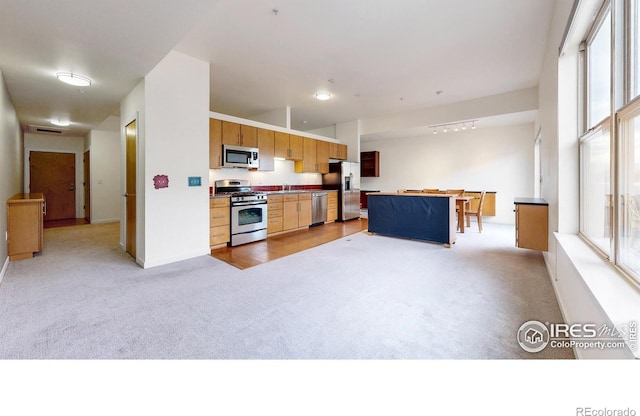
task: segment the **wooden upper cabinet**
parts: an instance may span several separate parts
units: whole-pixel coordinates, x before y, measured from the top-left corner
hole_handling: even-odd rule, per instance
[[[331,142],[330,144],[329,142],[329,158],[339,160],[346,160],[347,158],[347,152],[348,148],[347,145],[338,143]]]
[[[303,137],[291,134],[289,136],[289,143],[290,155],[287,159],[296,160],[301,160],[304,158],[303,143]]]
[[[210,160],[209,169],[217,169],[222,167],[222,122],[223,121],[211,118],[209,120],[209,142]]]
[[[328,173],[329,171],[329,142],[304,137],[303,140],[303,150],[304,154],[303,160],[295,161],[295,172]]]
[[[275,167],[274,161],[275,151],[275,132],[270,130],[259,128],[257,130],[257,137],[259,152],[259,171],[273,171]]]
[[[288,159],[289,151],[289,134],[276,131],[274,134],[274,157],[282,159]]]
[[[234,122],[222,121],[222,144],[249,147],[258,147],[257,131],[257,127],[242,125]]]
[[[316,143],[316,153],[317,173],[329,173],[329,163],[330,143],[325,141],[317,140]]]
[[[275,143],[275,157],[290,160],[302,160],[304,155],[303,150],[303,137],[291,134],[279,132],[276,131],[274,139]]]

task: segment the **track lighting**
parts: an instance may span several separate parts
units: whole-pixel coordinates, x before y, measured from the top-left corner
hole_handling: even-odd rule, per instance
[[[453,128],[453,132],[457,132],[461,129],[463,131],[467,129],[467,124],[471,124],[471,129],[474,130],[476,129],[476,124],[474,124],[480,120],[477,119],[473,120],[466,120],[443,124],[433,125],[427,126],[432,129],[434,136],[438,131],[441,127],[443,133],[447,133],[449,130],[449,128]]]

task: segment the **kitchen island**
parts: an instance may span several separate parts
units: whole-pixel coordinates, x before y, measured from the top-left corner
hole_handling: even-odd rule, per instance
[[[447,247],[455,243],[457,222],[456,217],[456,199],[450,195],[422,194],[404,194],[379,192],[368,194],[368,232],[377,234],[442,243]]]

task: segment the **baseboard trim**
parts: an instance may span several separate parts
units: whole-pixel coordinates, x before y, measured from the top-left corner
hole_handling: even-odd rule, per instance
[[[113,223],[120,222],[120,219],[118,218],[115,218],[111,219],[107,219],[95,220],[91,220],[91,224],[98,224]]]
[[[7,256],[4,263],[2,268],[0,271],[0,284],[2,283],[3,279],[8,268],[9,260],[9,256]]]

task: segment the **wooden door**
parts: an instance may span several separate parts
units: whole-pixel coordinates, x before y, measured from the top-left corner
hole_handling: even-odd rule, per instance
[[[47,210],[44,220],[51,220],[72,219],[76,219],[76,200],[75,163],[75,154],[71,153],[41,152],[32,151],[29,158],[30,162],[30,192],[40,192],[44,194],[47,206]]]
[[[126,172],[125,187],[126,209],[125,230],[126,242],[125,244],[127,253],[136,259],[136,168],[137,130],[136,121],[134,120],[126,126]]]
[[[90,224],[91,215],[90,192],[90,151],[86,151],[83,158],[84,176],[84,210],[85,218]]]

